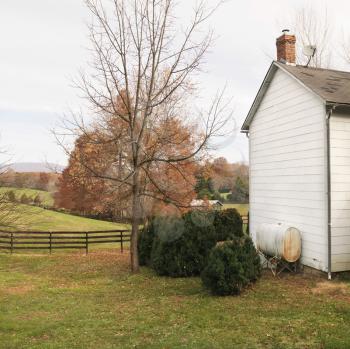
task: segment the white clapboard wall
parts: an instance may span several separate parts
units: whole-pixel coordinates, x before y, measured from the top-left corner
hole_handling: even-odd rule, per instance
[[[266,93],[250,126],[250,230],[254,239],[258,225],[264,223],[284,223],[299,229],[302,234],[302,263],[311,267],[327,271],[327,252],[328,248],[327,229],[327,184],[326,121],[324,104],[320,99],[306,89],[297,81],[282,70],[278,69]],[[350,217],[348,221],[350,227]]]

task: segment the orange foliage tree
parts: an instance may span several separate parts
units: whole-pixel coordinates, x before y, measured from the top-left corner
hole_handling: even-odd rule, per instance
[[[75,114],[74,121],[67,126],[74,136],[87,137],[86,144],[114,149],[111,158],[107,156],[98,164],[91,164],[85,154],[79,153],[79,161],[88,172],[96,178],[108,182],[107,187],[112,186],[115,194],[119,191],[130,193],[131,229],[130,259],[132,271],[137,272],[139,268],[137,247],[139,229],[145,210],[153,200],[161,201],[181,207],[187,206],[192,196],[184,194],[192,180],[191,174],[195,161],[209,146],[209,140],[216,136],[221,136],[223,127],[232,116],[231,112],[227,113],[227,104],[223,103],[223,93],[218,93],[206,110],[197,110],[189,98],[197,87],[193,82],[212,41],[212,32],[202,27],[217,6],[209,8],[204,1],[200,1],[194,11],[186,30],[178,31],[176,17],[176,0],[148,1],[144,0],[107,2],[103,1],[84,0],[93,17],[93,22],[89,27],[92,46],[92,56],[89,73],[82,73],[77,86],[84,96],[95,119],[93,127],[89,126]],[[179,202],[180,197],[185,198],[187,202]]]
[[[88,134],[83,134],[76,140],[74,149],[70,155],[68,166],[63,172],[58,184],[58,190],[55,196],[55,203],[57,207],[61,207],[85,215],[91,215],[115,219],[130,218],[131,210],[131,192],[129,186],[120,186],[113,180],[114,176],[121,176],[129,166],[127,154],[123,151],[122,140],[125,135],[122,129],[122,124],[113,119],[106,118],[107,128],[96,129]],[[195,196],[194,187],[196,179],[195,174],[198,166],[193,158],[175,165],[167,162],[151,163],[144,167],[141,178],[143,215],[144,217],[155,214],[173,212],[178,210],[183,211],[190,207],[190,203]],[[158,137],[149,137],[143,146],[148,153],[157,153],[159,149],[168,154],[180,154],[184,156],[193,150],[193,130],[181,124],[180,120],[172,119],[161,124],[155,133]],[[120,136],[112,142],[111,136],[116,134]],[[164,141],[159,145],[159,136]]]

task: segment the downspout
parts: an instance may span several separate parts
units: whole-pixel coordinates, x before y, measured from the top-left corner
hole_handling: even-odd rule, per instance
[[[332,276],[331,259],[332,258],[331,251],[331,245],[332,241],[331,232],[332,219],[331,214],[332,214],[331,209],[331,165],[330,142],[330,119],[334,110],[337,105],[333,105],[326,113],[326,130],[327,146],[326,144],[327,150],[327,210],[328,222],[327,226],[328,246],[328,280],[331,280]]]

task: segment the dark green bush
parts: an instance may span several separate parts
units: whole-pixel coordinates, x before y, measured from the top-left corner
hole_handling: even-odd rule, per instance
[[[16,202],[16,196],[13,190],[9,190],[11,191],[6,192],[7,200],[11,202]]]
[[[240,238],[236,238],[232,241],[224,243],[213,248],[208,258],[206,266],[202,272],[201,276],[203,283],[213,294],[222,296],[231,295],[238,295],[247,286],[258,279],[261,273],[261,266],[259,256],[250,237],[246,236]]]
[[[139,262],[141,266],[148,265],[150,264],[151,254],[155,231],[154,230],[154,218],[152,218],[140,231],[138,239],[138,250]]]
[[[179,277],[199,275],[206,263],[210,250],[216,243],[216,237],[215,230],[213,226],[214,215],[199,211],[194,211],[184,214],[181,218],[173,217],[169,217],[158,222],[156,229],[156,233],[151,255],[151,264],[155,271],[160,275],[165,275],[175,277]]]
[[[215,214],[214,225],[217,236],[217,240],[220,241],[232,240],[235,237],[243,237],[243,222],[241,217],[238,211],[233,208],[220,211],[216,211]]]
[[[40,195],[41,194],[37,194],[34,199],[33,203],[37,206],[40,206],[42,203],[42,199]]]
[[[138,243],[138,247],[139,259],[140,265],[151,265],[151,256],[153,245],[155,238],[159,236],[163,239],[172,240],[176,238],[182,232],[183,228],[183,223],[182,219],[175,216],[157,216],[150,219],[143,229],[140,230]]]
[[[25,204],[29,204],[31,201],[32,200],[28,197],[27,196],[25,193],[23,193],[20,199],[20,203]]]

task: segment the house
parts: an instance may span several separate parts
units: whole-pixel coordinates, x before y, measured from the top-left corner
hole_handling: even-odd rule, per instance
[[[218,200],[202,200],[196,199],[198,200],[192,200],[191,205],[191,207],[199,209],[204,209],[211,208],[215,210],[221,210],[223,206],[223,204]]]
[[[350,270],[350,72],[313,68],[296,65],[295,50],[296,37],[285,31],[277,40],[277,60],[272,63],[254,101],[241,129],[249,138],[250,178],[250,229],[253,239],[261,223],[284,223],[299,229],[302,234],[302,264],[329,273]]]

